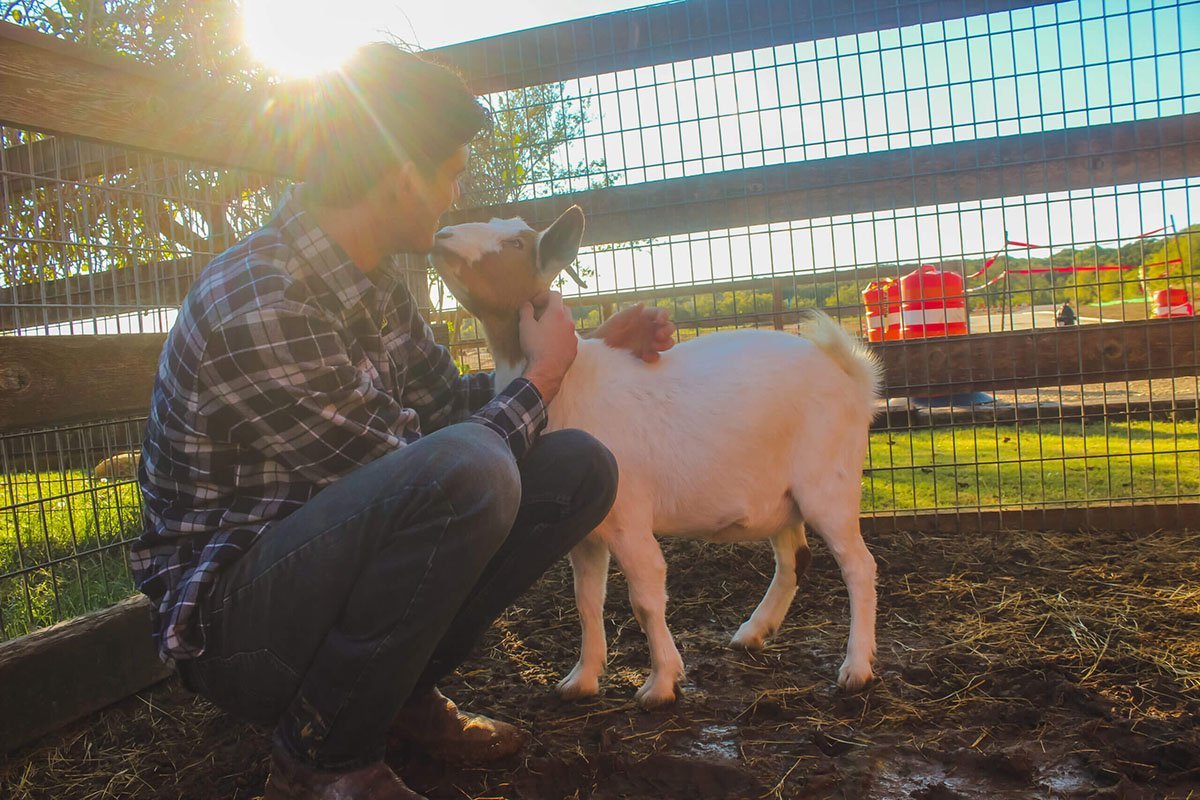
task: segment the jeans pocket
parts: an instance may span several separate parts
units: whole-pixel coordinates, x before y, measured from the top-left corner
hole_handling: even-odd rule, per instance
[[[222,656],[204,656],[190,663],[188,673],[193,688],[219,708],[236,717],[262,725],[274,725],[291,702],[300,683],[298,674],[266,648]]]

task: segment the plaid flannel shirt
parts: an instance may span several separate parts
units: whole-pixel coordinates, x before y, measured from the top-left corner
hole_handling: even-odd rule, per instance
[[[492,373],[461,375],[449,352],[434,341],[396,265],[389,262],[367,277],[318,226],[300,202],[301,187],[291,188],[268,224],[216,258],[203,272],[185,300],[160,357],[139,472],[145,510],[145,529],[132,546],[131,563],[136,584],[155,604],[157,646],[163,659],[188,659],[203,654],[208,623],[205,600],[221,570],[243,554],[272,522],[286,517],[339,477],[448,424],[463,421],[484,425],[505,438],[518,459],[530,447],[547,420],[543,399],[530,381],[519,378],[494,397]]]

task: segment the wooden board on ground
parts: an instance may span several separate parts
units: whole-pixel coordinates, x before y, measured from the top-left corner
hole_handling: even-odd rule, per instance
[[[40,736],[128,696],[168,676],[169,670],[156,656],[151,635],[150,602],[141,596],[0,645],[0,711],[0,753],[8,752]]]

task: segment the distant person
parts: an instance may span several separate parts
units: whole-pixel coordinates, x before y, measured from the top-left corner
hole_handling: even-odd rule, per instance
[[[1076,323],[1076,314],[1069,301],[1064,302],[1056,317],[1056,322],[1059,327],[1071,326]]]

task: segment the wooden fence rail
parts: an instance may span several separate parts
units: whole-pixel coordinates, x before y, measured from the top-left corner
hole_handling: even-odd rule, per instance
[[[878,344],[873,346],[885,367],[885,396],[894,397],[1101,383],[1200,374],[1200,322],[1196,317],[1080,326],[1066,329],[1037,329]],[[146,411],[156,365],[165,336],[160,333],[111,336],[0,337],[0,431],[35,428]]]

